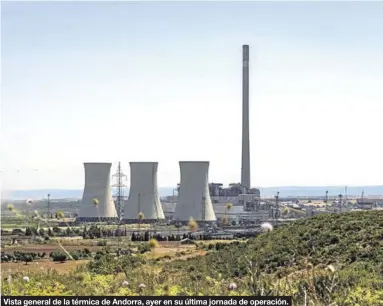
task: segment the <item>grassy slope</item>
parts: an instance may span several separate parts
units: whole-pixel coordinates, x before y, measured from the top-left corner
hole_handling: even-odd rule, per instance
[[[323,215],[298,221],[280,228],[271,232],[265,233],[256,238],[250,240],[245,244],[220,245],[218,252],[211,252],[206,258],[206,266],[212,271],[218,271],[229,276],[241,276],[247,274],[247,267],[250,261],[261,270],[270,273],[276,272],[280,277],[295,270],[300,270],[305,268],[309,265],[322,267],[332,264],[339,268],[345,267],[358,262],[366,263],[382,267],[383,259],[383,211],[372,211],[370,212],[357,212],[342,214]],[[190,260],[190,265],[201,266],[199,259]]]
[[[197,280],[202,279],[206,274],[214,278],[235,279],[253,295],[292,295],[295,305],[303,305],[303,301],[310,300],[310,305],[383,305],[383,211],[373,211],[369,212],[357,212],[339,215],[324,215],[298,221],[250,240],[246,243],[236,243],[215,246],[216,251],[209,252],[204,258],[192,259],[188,260],[188,266],[175,262],[163,269],[169,273],[176,273],[181,269],[188,271],[189,275]]]

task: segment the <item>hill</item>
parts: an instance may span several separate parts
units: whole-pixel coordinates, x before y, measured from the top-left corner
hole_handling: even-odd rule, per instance
[[[244,243],[238,242],[227,244],[208,245],[208,249],[212,250],[203,258],[190,259],[187,263],[174,262],[164,269],[170,274],[175,273],[181,269],[192,271],[197,278],[207,274],[210,278],[236,279],[255,295],[292,295],[296,305],[303,305],[303,300],[311,300],[312,305],[367,305],[383,305],[383,211],[371,211],[369,212],[355,212],[344,214],[321,215],[308,219],[303,219],[253,238]]]
[[[315,267],[326,267],[330,265],[342,269],[358,263],[377,265],[383,272],[383,211],[375,211],[363,212],[359,211],[345,214],[320,215],[309,219],[302,219],[251,239],[247,243],[223,244],[217,252],[210,253],[205,259],[211,270],[218,271],[229,277],[243,276],[248,274],[247,265],[250,261],[261,270],[269,274],[276,273],[280,276],[307,268],[308,265]],[[232,262],[229,270],[225,264],[226,260]]]

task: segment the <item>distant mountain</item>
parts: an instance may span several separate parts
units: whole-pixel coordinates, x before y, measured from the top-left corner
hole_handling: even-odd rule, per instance
[[[78,199],[82,198],[83,189],[38,189],[36,190],[9,190],[5,192],[2,192],[1,197],[2,199],[13,200],[21,200],[30,199],[37,200],[47,198],[47,194],[50,194],[51,199]],[[161,188],[160,186],[159,191],[160,197],[169,196],[167,195],[172,195],[173,188],[166,188],[168,187]],[[129,189],[125,189],[124,194],[127,195],[129,194]]]
[[[298,186],[283,186],[279,187],[260,187],[261,197],[274,197],[279,190],[281,197],[310,196],[324,196],[326,190],[328,190],[330,197],[334,197],[340,194],[345,194],[345,186],[306,186],[302,187]],[[48,193],[51,195],[51,199],[62,199],[66,198],[75,199],[81,199],[83,190],[78,189],[42,189],[38,190],[15,190],[2,192],[2,200],[17,200],[32,199],[36,200],[46,198]],[[365,196],[383,196],[383,186],[349,186],[346,193],[350,196],[360,196],[363,190]],[[173,191],[173,187],[159,187],[159,193],[161,197],[172,195]],[[126,189],[124,193],[127,195],[129,194],[129,189]]]
[[[281,197],[294,197],[301,196],[299,197],[310,196],[324,196],[327,189],[329,197],[334,197],[340,194],[345,194],[345,186],[285,186],[279,187],[270,187],[260,188],[261,196],[264,197],[270,197],[275,196],[279,190]],[[364,196],[383,196],[383,185],[381,186],[347,186],[347,195],[352,196],[360,196],[364,190]]]

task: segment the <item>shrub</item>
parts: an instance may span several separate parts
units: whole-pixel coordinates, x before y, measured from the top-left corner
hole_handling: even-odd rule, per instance
[[[51,254],[54,262],[55,261],[63,262],[67,260],[67,255],[63,253],[59,252],[52,252]]]
[[[107,245],[107,241],[104,239],[105,240],[101,240],[97,242],[97,245],[100,246],[106,246]]]

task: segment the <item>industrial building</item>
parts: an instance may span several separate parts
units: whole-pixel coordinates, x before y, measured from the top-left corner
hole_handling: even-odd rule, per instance
[[[250,50],[248,45],[243,45],[242,48],[242,145],[241,168],[241,182],[229,184],[228,188],[223,188],[223,184],[219,183],[213,183],[209,184],[209,190],[213,204],[225,203],[229,202],[236,206],[243,206],[247,212],[259,207],[260,201],[260,190],[257,188],[251,188],[250,152],[250,134],[249,111],[249,78]]]
[[[248,45],[242,45],[242,145],[241,168],[241,183],[230,184],[228,188],[222,188],[222,184],[208,183],[209,162],[203,161],[180,161],[181,182],[178,187],[178,191],[177,204],[174,211],[173,220],[178,220],[184,222],[188,222],[191,217],[199,222],[214,222],[217,220],[213,208],[212,201],[215,205],[230,202],[235,206],[242,206],[244,211],[248,212],[257,211],[261,212],[260,205],[260,193],[258,188],[251,188],[250,149],[249,95],[249,79],[250,49]],[[124,204],[123,223],[136,223],[139,219],[139,214],[142,213],[142,222],[147,223],[166,219],[159,199],[157,183],[157,173],[158,163],[154,162],[136,162],[130,164],[131,170],[131,183],[128,200]]]
[[[188,222],[192,217],[196,222],[207,223],[215,222],[216,218],[210,196],[208,183],[209,163],[208,161],[179,161],[180,169],[180,174],[181,178],[179,191],[178,202],[175,208],[174,219],[180,222]]]
[[[158,192],[157,178],[158,162],[130,162],[130,179],[131,181],[128,200],[124,206],[124,212],[123,223],[137,223],[139,214],[142,213],[140,222],[149,223],[166,220],[165,218]]]
[[[83,222],[103,222],[116,221],[117,213],[113,199],[110,181],[111,163],[84,163],[85,177],[85,183],[79,214],[78,221]]]
[[[372,209],[378,207],[383,207],[383,198],[375,198],[369,197],[371,198],[366,198],[362,197],[364,198],[358,198],[357,201],[357,208],[362,209]]]

